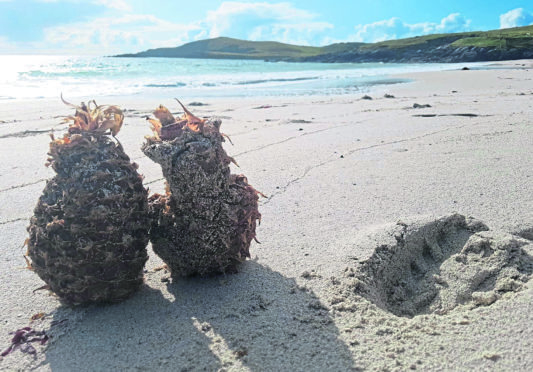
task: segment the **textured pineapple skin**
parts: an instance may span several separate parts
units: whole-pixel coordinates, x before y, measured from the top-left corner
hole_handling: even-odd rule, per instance
[[[223,138],[219,131],[220,120],[207,121],[200,133],[186,129],[174,140],[155,141],[149,140],[143,146],[142,151],[154,161],[160,164],[170,189],[167,195],[155,195],[149,198],[153,224],[150,233],[153,250],[169,267],[173,276],[205,276],[214,274],[235,272],[239,263],[250,257],[249,249],[251,241],[255,237],[256,221],[259,217],[257,191],[248,184],[245,176],[230,175],[229,164],[231,160],[222,147]]]
[[[58,175],[48,181],[34,211],[29,228],[28,255],[32,261],[32,268],[65,303],[73,305],[97,302],[117,302],[126,298],[139,288],[143,281],[143,267],[148,258],[146,249],[149,225],[147,191],[142,184],[142,177],[137,173],[136,166],[118,145],[107,136],[84,133],[68,144],[52,143],[50,148],[51,164]]]

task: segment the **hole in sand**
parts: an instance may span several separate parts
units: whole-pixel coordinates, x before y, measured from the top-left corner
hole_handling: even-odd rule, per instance
[[[382,308],[398,316],[411,317],[416,315],[430,313],[443,314],[461,304],[469,303],[473,306],[490,305],[507,292],[518,291],[530,278],[533,271],[533,242],[516,235],[491,231],[480,221],[466,218],[458,214],[453,214],[435,220],[410,224],[398,223],[394,235],[397,244],[386,244],[379,246],[368,260],[362,262],[356,271],[356,281],[352,288],[356,294],[361,295]]]

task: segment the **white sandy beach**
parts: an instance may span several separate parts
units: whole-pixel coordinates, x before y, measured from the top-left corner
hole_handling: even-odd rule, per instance
[[[372,101],[353,95],[201,101],[208,105],[188,107],[198,116],[221,116],[223,132],[229,135],[235,145],[225,144],[226,151],[241,165],[232,171],[245,174],[252,185],[268,197],[260,202],[262,221],[251,249],[253,259],[243,264],[239,274],[203,279],[168,280],[170,273],[157,269],[163,263],[150,249],[143,288],[128,300],[116,305],[67,308],[47,291],[32,291],[45,284],[32,272],[25,269],[23,244],[30,215],[52,171],[44,166],[51,127],[58,136],[65,128],[60,119],[72,112],[58,100],[0,101],[0,268],[0,352],[10,346],[10,332],[26,326],[46,330],[52,337],[46,346],[35,345],[36,356],[16,351],[0,359],[0,370],[85,371],[156,370],[167,371],[226,371],[475,370],[529,371],[533,366],[533,280],[521,284],[521,288],[499,294],[496,301],[487,306],[468,300],[453,309],[408,317],[396,315],[380,302],[358,294],[353,272],[366,260],[375,260],[376,247],[395,244],[394,232],[401,220],[414,235],[437,218],[457,213],[484,221],[497,241],[508,232],[533,240],[533,60],[500,63],[501,69],[417,73],[400,77],[414,79],[413,83],[379,86],[368,93]],[[95,97],[99,103],[118,104],[127,110],[125,124],[118,138],[143,175],[152,193],[164,190],[161,169],[140,151],[141,144],[150,130],[144,117],[160,104],[179,111],[171,96],[164,102],[147,97],[119,98],[110,102]],[[521,276],[531,278],[533,243],[516,237],[527,254],[523,256]],[[474,278],[457,284],[475,289]],[[46,313],[45,318],[29,323],[33,314]],[[440,261],[431,265],[438,272]],[[414,103],[431,107],[413,108]]]

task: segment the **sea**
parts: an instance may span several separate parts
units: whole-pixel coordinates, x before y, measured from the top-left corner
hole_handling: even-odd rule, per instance
[[[231,98],[267,96],[299,96],[352,94],[365,92],[375,85],[407,83],[405,79],[393,78],[394,74],[422,71],[434,71],[456,69],[465,64],[398,64],[376,63],[308,63],[270,62],[254,60],[189,59],[175,58],[126,58],[82,56],[4,55],[0,55],[0,101],[51,98],[62,95],[70,99],[78,97],[139,96],[148,95],[155,98],[179,97],[185,99]]]

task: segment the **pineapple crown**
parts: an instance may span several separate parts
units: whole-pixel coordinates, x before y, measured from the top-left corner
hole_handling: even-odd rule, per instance
[[[100,106],[93,100],[86,105],[82,102],[80,107],[65,101],[61,94],[61,100],[68,106],[75,108],[75,114],[64,118],[64,123],[69,123],[68,131],[60,138],[56,139],[52,132],[50,135],[51,139],[49,157],[46,164],[47,167],[55,163],[55,159],[59,156],[60,149],[65,146],[69,147],[78,146],[81,141],[89,142],[92,141],[83,136],[84,133],[103,135],[111,134],[114,138],[119,131],[123,123],[124,116],[122,110],[117,106]],[[120,142],[115,138],[120,148],[122,149]]]
[[[87,105],[82,102],[79,107],[64,100],[61,94],[61,100],[68,106],[75,108],[76,112],[73,116],[69,116],[64,119],[64,123],[70,123],[68,133],[93,132],[105,133],[108,129],[112,135],[116,136],[120,130],[123,123],[124,117],[123,111],[118,106],[106,105],[97,105],[95,100],[89,101]]]
[[[231,139],[225,134],[220,132],[221,121],[217,119],[201,119],[192,114],[178,99],[174,99],[180,104],[185,114],[181,117],[176,119],[167,108],[161,105],[153,112],[156,119],[147,117],[146,119],[151,123],[151,128],[154,134],[153,136],[145,136],[149,144],[156,142],[167,141],[172,141],[178,138],[181,138],[185,131],[193,134],[198,134],[208,139],[212,142],[218,143],[223,142],[227,139],[232,144]],[[228,160],[238,166],[237,162],[226,154]]]
[[[151,128],[154,134],[154,138],[157,140],[170,140],[176,138],[185,128],[195,133],[204,133],[204,125],[207,120],[198,118],[194,115],[177,99],[175,100],[183,107],[184,115],[181,117],[176,119],[167,108],[162,105],[159,106],[153,113],[156,119],[148,118],[146,119],[152,124]]]

